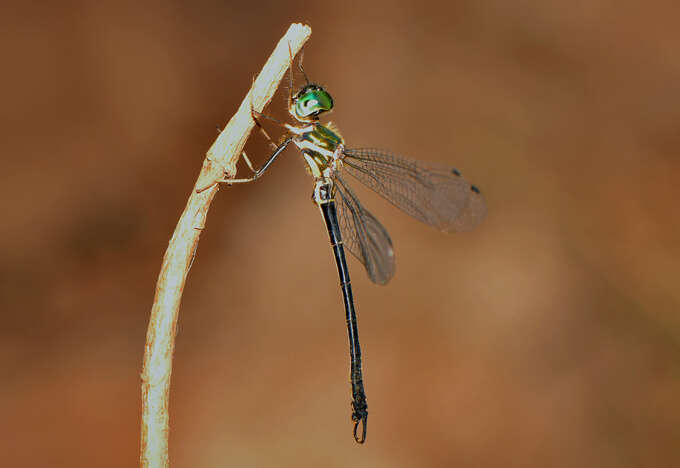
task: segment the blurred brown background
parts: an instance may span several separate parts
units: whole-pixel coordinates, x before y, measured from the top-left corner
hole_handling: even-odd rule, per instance
[[[2,7],[1,195],[3,220],[0,235],[0,452],[3,466],[135,466],[138,462],[140,403],[139,379],[147,322],[162,255],[216,131],[236,110],[257,72],[292,21],[304,21],[314,29],[304,55],[307,73],[330,90],[337,105],[331,116],[351,146],[382,146],[420,159],[452,163],[486,194],[490,216],[475,232],[447,236],[414,221],[374,195],[362,192],[364,202],[391,231],[398,259],[398,274],[386,288],[371,284],[358,261],[350,260],[364,354],[370,421],[367,445],[359,447],[351,439],[346,328],[335,267],[320,215],[310,200],[312,183],[297,152],[291,148],[259,183],[221,190],[212,206],[182,301],[171,395],[171,458],[173,466],[532,467],[680,467],[680,322],[679,318],[680,199],[680,8],[676,2],[552,1],[310,3],[257,1],[253,2],[54,2],[50,5],[6,4]],[[262,161],[269,151],[257,132],[245,147],[253,160]],[[286,90],[281,91],[266,112],[284,118]]]

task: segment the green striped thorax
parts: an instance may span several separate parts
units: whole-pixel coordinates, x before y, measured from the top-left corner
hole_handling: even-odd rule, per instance
[[[292,99],[290,108],[290,112],[298,121],[315,121],[320,113],[330,111],[333,106],[333,100],[329,93],[320,86],[313,84],[306,84]]]

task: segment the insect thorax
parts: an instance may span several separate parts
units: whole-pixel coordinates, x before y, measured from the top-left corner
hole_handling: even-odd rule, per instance
[[[310,172],[315,178],[323,177],[325,168],[326,170],[333,162],[333,156],[338,146],[344,143],[342,137],[338,134],[336,129],[329,123],[326,127],[319,123],[315,123],[310,126],[303,129],[294,140],[296,144],[301,151],[307,163]]]

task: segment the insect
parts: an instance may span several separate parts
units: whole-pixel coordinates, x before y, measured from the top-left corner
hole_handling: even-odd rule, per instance
[[[333,124],[320,124],[320,116],[332,110],[334,103],[330,94],[322,86],[310,82],[302,66],[302,55],[298,65],[307,83],[293,95],[292,52],[289,73],[290,89],[288,110],[295,124],[282,123],[270,117],[253,111],[253,119],[275,149],[261,168],[256,171],[244,153],[244,159],[254,175],[244,179],[223,179],[225,183],[231,184],[252,182],[264,174],[279,155],[292,143],[299,149],[315,182],[312,198],[319,207],[327,228],[341,283],[349,338],[350,358],[351,403],[354,439],[360,444],[366,441],[368,410],[363,380],[361,350],[349,272],[344,251],[345,246],[364,266],[371,281],[385,285],[393,277],[395,270],[395,258],[391,239],[386,229],[360,202],[345,180],[346,173],[357,179],[412,217],[446,232],[470,230],[482,221],[486,214],[486,205],[479,189],[465,180],[456,168],[424,163],[402,157],[387,151],[373,148],[349,149]],[[276,121],[287,130],[288,136],[277,147],[260,124],[257,117],[264,117]]]

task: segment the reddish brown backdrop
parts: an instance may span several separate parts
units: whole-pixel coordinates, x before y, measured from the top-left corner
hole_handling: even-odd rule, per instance
[[[129,467],[138,464],[140,401],[139,378],[146,327],[162,254],[216,131],[232,115],[275,44],[292,21],[306,21],[314,29],[304,57],[308,75],[328,88],[337,102],[332,117],[351,146],[381,146],[421,159],[453,163],[487,195],[489,218],[473,233],[446,235],[417,223],[372,194],[361,192],[366,204],[391,231],[398,259],[398,274],[387,288],[371,285],[358,262],[350,260],[363,344],[370,413],[368,444],[356,447],[350,436],[347,340],[335,267],[320,216],[310,199],[312,185],[298,154],[290,149],[259,183],[221,190],[211,210],[186,287],[180,318],[171,396],[171,458],[174,466],[342,467],[660,467],[680,465],[679,257],[680,38],[678,2],[553,1],[345,2],[56,2],[43,6],[3,5],[0,46],[2,50],[0,288],[0,450],[3,467]],[[260,162],[268,149],[255,133],[245,149]],[[284,118],[285,91],[267,108],[270,114]]]

